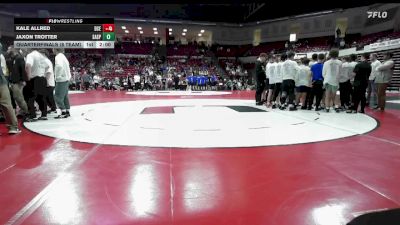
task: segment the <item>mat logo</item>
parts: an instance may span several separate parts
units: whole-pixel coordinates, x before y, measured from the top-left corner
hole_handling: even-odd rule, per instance
[[[368,18],[387,18],[388,14],[387,15],[387,11],[379,12],[381,11],[368,11],[367,14],[368,14]]]

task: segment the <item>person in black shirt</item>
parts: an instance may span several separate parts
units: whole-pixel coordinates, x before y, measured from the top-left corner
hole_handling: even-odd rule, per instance
[[[368,63],[369,56],[370,55],[365,53],[361,57],[361,62],[358,63],[355,67],[353,72],[355,75],[353,87],[354,86],[353,106],[352,110],[348,110],[347,113],[356,113],[358,109],[358,106],[361,101],[361,106],[360,113],[364,113],[364,109],[366,104],[366,90],[368,86],[369,77],[371,72],[371,66],[369,62]]]
[[[17,50],[13,48],[10,53],[11,59],[10,73],[9,77],[10,81],[10,89],[13,95],[15,100],[21,111],[21,113],[24,117],[28,112],[28,107],[23,94],[23,89],[25,85],[25,80],[27,80],[27,78],[25,68],[25,61],[23,56]]]
[[[12,69],[12,65],[13,61],[12,54],[11,50],[13,49],[13,45],[10,45],[8,48],[6,53],[4,54],[3,55],[6,61],[6,65],[8,73],[5,75],[7,80],[10,82],[10,74]],[[13,93],[10,88],[10,90],[11,102],[14,110],[16,110],[16,102]]]
[[[255,94],[256,101],[256,105],[262,105],[262,99],[261,99],[263,91],[265,90],[266,86],[266,77],[264,65],[267,59],[267,54],[262,52],[256,62],[256,96]]]

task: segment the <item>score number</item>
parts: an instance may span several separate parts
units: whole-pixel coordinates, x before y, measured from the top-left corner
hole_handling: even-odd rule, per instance
[[[104,32],[102,36],[103,37],[102,40],[105,41],[114,41],[115,39],[115,33],[108,33]]]
[[[115,27],[114,24],[103,24],[103,32],[114,32],[115,31]]]

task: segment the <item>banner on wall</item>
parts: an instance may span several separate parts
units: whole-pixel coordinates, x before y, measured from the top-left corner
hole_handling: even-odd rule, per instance
[[[256,29],[254,30],[253,41],[253,46],[258,46],[260,44],[261,40],[261,29]]]
[[[294,23],[296,24],[291,24],[291,25],[289,29],[291,34],[299,34],[301,30],[301,26],[300,23]]]
[[[346,34],[348,26],[348,18],[339,18],[336,20],[335,37],[336,38],[344,38]]]

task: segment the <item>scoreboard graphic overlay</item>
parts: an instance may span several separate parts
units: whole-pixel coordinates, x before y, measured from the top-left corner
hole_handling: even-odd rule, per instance
[[[17,48],[63,48],[86,49],[114,49],[115,33],[114,18],[33,18],[14,18],[14,25],[15,37],[14,46]]]

